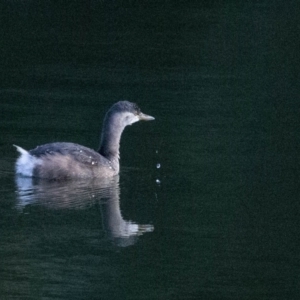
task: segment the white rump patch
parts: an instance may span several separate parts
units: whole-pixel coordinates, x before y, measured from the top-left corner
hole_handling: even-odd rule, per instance
[[[29,152],[22,148],[18,146],[14,145],[17,149],[17,151],[22,155],[17,159],[16,166],[16,173],[19,174],[24,175],[22,176],[32,177],[33,173],[33,169],[38,165],[41,164],[41,160],[29,154]]]

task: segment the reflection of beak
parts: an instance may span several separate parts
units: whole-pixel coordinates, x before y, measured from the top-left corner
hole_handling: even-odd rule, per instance
[[[139,120],[142,121],[150,121],[155,119],[155,118],[149,115],[143,114],[142,112],[138,114]]]

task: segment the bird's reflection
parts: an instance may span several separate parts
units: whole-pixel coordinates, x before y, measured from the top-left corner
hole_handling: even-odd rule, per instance
[[[108,238],[117,246],[125,247],[134,244],[139,236],[146,232],[151,232],[155,229],[152,224],[143,225],[128,221],[123,219],[120,208],[120,197],[119,176],[99,180],[62,182],[52,182],[40,180],[36,182],[34,179],[17,176],[16,179],[18,204],[17,209],[22,210],[29,205],[40,205],[48,209],[54,210],[71,209],[85,209],[89,207],[96,206],[100,208],[102,216],[103,228],[106,233]]]

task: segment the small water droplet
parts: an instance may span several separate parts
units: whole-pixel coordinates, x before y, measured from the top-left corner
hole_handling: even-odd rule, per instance
[[[161,166],[160,163],[157,163],[156,167],[158,170]]]
[[[156,183],[159,184],[162,182],[158,179],[156,179]]]

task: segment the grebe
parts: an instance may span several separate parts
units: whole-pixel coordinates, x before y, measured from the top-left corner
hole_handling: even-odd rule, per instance
[[[98,152],[78,144],[63,142],[57,142],[42,145],[28,151],[16,145],[17,151],[21,154],[16,163],[16,173],[23,176],[48,179],[51,180],[57,180],[77,178],[103,178],[113,176],[119,174],[119,151],[121,135],[126,126],[142,120],[147,121],[154,120],[154,117],[142,113],[137,105],[128,101],[119,101],[112,106],[106,114],[104,119],[101,137],[100,147]]]

